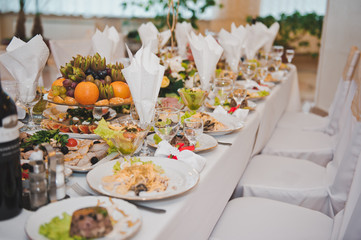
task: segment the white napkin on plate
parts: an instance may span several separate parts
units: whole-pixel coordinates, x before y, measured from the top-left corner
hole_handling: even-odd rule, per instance
[[[239,68],[238,67],[242,51],[242,48],[243,42],[239,41],[238,37],[236,37],[236,35],[232,33],[230,33],[223,29],[222,28],[218,35],[218,39],[221,46],[223,47],[226,60],[231,69],[234,73],[238,73],[239,72]]]
[[[49,50],[43,39],[41,35],[37,35],[30,40],[30,41],[26,43],[19,39],[14,36],[7,48],[7,53],[0,55],[0,61],[4,66],[13,76],[18,82],[19,94],[20,99],[25,102],[33,100],[35,97],[35,88],[37,87],[34,83],[41,75],[44,67],[48,59],[49,55]]]
[[[245,41],[245,50],[246,56],[248,60],[253,59],[255,58],[257,51],[263,47],[268,40],[268,38],[265,33],[265,27],[266,29],[268,28],[264,25],[260,23],[257,23],[251,26],[247,25],[246,28],[247,33],[245,34],[247,35]]]
[[[141,47],[135,55],[134,58],[128,47],[127,48],[130,60],[130,65],[122,70],[122,72],[129,86],[133,100],[139,116],[141,123],[151,123],[154,115],[155,107],[165,69],[165,67],[160,64],[160,60],[155,54],[151,52],[149,44],[145,47]]]
[[[109,28],[107,25],[101,33],[101,31],[97,29],[92,38],[93,50],[94,52],[98,52],[102,57],[105,57],[107,62],[109,63],[113,63],[118,62],[123,58],[125,57],[125,47],[123,38],[122,34],[117,31],[113,26]]]
[[[230,117],[234,117],[236,118],[240,121],[244,122],[246,119],[248,115],[249,111],[249,109],[242,109],[238,108],[233,114],[229,114],[222,106],[218,106],[214,109],[213,114],[220,115],[226,115]]]
[[[201,82],[201,86],[203,89],[208,91],[210,88],[210,83],[211,77],[215,75],[216,66],[223,52],[222,48],[210,34],[205,37],[204,38],[201,34],[197,35],[192,31],[189,38],[190,45],[194,59],[200,78]]]
[[[183,162],[195,169],[197,172],[201,172],[204,167],[206,162],[205,158],[189,150],[186,150],[180,151],[176,148],[172,146],[167,141],[163,140],[158,144],[158,147],[154,155],[156,157],[167,157],[170,155],[176,156],[178,160]]]
[[[273,43],[278,33],[280,26],[278,22],[274,22],[269,28],[266,28],[265,33],[266,37],[267,35],[267,40],[263,47],[264,47],[265,52],[271,52],[271,49],[273,45]],[[264,23],[259,23],[262,24]]]
[[[153,53],[157,53],[159,49],[165,45],[171,36],[171,32],[170,30],[166,30],[160,33],[159,32],[158,30],[152,22],[148,22],[144,24],[143,24],[138,28],[138,32],[141,40],[144,46],[149,45],[151,46],[151,50]]]
[[[186,22],[181,22],[183,23],[177,23],[176,25],[175,32],[175,36],[177,41],[178,51],[179,55],[183,58],[186,58],[187,56],[187,50],[186,48],[189,41],[188,39],[188,35],[193,31],[192,25],[190,23]]]

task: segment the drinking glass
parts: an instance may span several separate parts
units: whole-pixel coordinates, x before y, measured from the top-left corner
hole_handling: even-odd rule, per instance
[[[154,125],[154,129],[157,135],[158,135],[164,140],[168,141],[169,142],[169,144],[172,139],[177,133],[180,127],[180,110],[175,108],[163,107],[156,109],[155,120]]]
[[[245,85],[244,84],[236,83],[234,86],[233,91],[233,95],[237,103],[237,105],[242,103],[245,99],[247,95],[247,89]]]
[[[203,90],[199,88],[181,88],[177,90],[180,96],[183,101],[184,105],[186,105],[187,106],[189,110],[199,110],[202,106],[205,99],[208,95],[207,91]]]
[[[148,147],[147,148],[147,144],[144,138],[143,144],[141,148],[141,150],[139,154],[139,156],[150,156],[151,154],[151,153]],[[130,115],[131,119],[135,120],[139,120],[139,116],[137,112],[136,108],[134,104],[133,103],[130,107]],[[152,122],[151,125],[153,124]]]
[[[287,49],[286,52],[286,57],[289,65],[291,63],[295,53],[296,52],[292,49]]]
[[[26,131],[39,129],[39,126],[34,123],[33,118],[33,108],[40,99],[42,95],[39,89],[38,88],[38,79],[31,84],[21,83],[17,82],[16,93],[16,97],[19,102],[25,107],[29,115],[29,118],[28,123],[21,129]]]
[[[233,80],[228,78],[216,78],[214,82],[213,90],[215,95],[217,96],[219,100],[221,105],[223,105],[227,99],[233,88]]]
[[[203,120],[199,118],[195,118],[191,117],[186,119],[185,118],[183,125],[183,131],[185,136],[189,141],[191,145],[195,146],[197,142],[199,137],[202,135],[203,131]]]
[[[258,74],[260,78],[260,83],[263,84],[264,84],[264,81],[268,74],[268,66],[263,66],[259,68],[258,69]]]
[[[276,45],[272,47],[272,52],[273,58],[281,58],[283,54],[284,48],[285,47],[278,45]]]
[[[116,124],[118,129],[116,134],[108,139],[112,141],[118,152],[122,154],[125,159],[129,158],[137,151],[139,147],[143,142],[150,128],[150,124],[140,123],[140,120],[126,119],[120,119]]]
[[[241,64],[241,71],[244,76],[246,79],[246,81],[248,84],[251,83],[252,78],[255,76],[257,68],[257,64],[255,62],[251,61],[246,61]]]

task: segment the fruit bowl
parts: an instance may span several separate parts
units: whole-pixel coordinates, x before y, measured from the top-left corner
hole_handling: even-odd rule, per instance
[[[197,110],[202,106],[204,101],[208,94],[207,91],[203,90],[199,88],[182,88],[177,90],[182,99],[185,105],[191,110]]]

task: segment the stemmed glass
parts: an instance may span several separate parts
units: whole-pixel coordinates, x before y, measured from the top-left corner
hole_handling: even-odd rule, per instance
[[[147,144],[144,138],[143,144],[141,150],[142,151],[138,154],[141,156],[150,156],[151,154],[151,153],[148,147],[147,148]],[[135,120],[139,120],[139,116],[135,106],[133,103],[130,107],[130,115],[131,119]],[[151,125],[153,124],[152,122]]]
[[[205,99],[208,95],[208,92],[199,88],[181,88],[177,90],[185,106],[186,105],[187,106],[189,110],[195,110],[195,111],[199,110],[202,106]]]
[[[112,141],[118,152],[120,152],[125,159],[129,158],[137,151],[139,147],[142,143],[148,132],[151,124],[146,124],[142,123],[138,120],[128,119],[120,119],[116,127],[118,128],[117,132],[114,136],[108,139]]]
[[[278,71],[282,63],[282,57],[284,49],[284,47],[282,46],[275,45],[277,46],[273,46],[272,49],[273,60],[274,62],[276,71]]]
[[[221,105],[223,105],[227,99],[233,88],[233,80],[228,78],[216,78],[214,82],[213,90],[215,95],[217,96],[219,100]]]
[[[245,85],[244,84],[236,83],[234,86],[233,91],[233,95],[237,103],[238,104],[242,104],[242,103],[245,99],[247,95],[247,89]]]
[[[175,108],[163,107],[161,107],[156,109],[155,120],[154,125],[154,129],[157,135],[161,137],[164,140],[168,141],[169,142],[169,144],[172,139],[177,133],[180,127],[180,110]]]
[[[246,83],[249,84],[251,83],[253,77],[255,76],[257,68],[257,64],[255,62],[251,61],[246,61],[241,64],[241,69],[240,69],[242,73],[246,79]]]
[[[296,52],[292,49],[287,49],[286,52],[286,57],[289,65],[291,63],[295,53]]]
[[[190,118],[184,119],[183,126],[183,131],[185,136],[189,141],[191,145],[195,146],[197,142],[199,137],[202,135],[203,131],[203,120],[199,118],[195,118],[191,117]]]
[[[27,85],[26,83],[20,84],[22,83],[17,82],[16,93],[16,97],[19,102],[25,107],[29,115],[29,119],[27,123],[27,124],[21,129],[25,131],[34,130],[38,129],[39,127],[33,120],[33,108],[40,99],[42,95],[39,89],[38,88],[38,79],[31,84]]]

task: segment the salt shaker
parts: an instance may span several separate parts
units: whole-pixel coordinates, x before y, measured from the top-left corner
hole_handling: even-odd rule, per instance
[[[64,199],[66,196],[65,174],[64,157],[62,153],[56,153],[57,162],[56,167],[56,181],[55,179],[56,185],[56,196],[57,200]]]
[[[40,160],[35,160],[37,161],[33,161],[29,162],[30,166],[31,166],[29,170],[29,177],[30,199],[30,207],[33,211],[44,205],[48,203],[47,185],[46,170],[45,166],[44,161]]]

